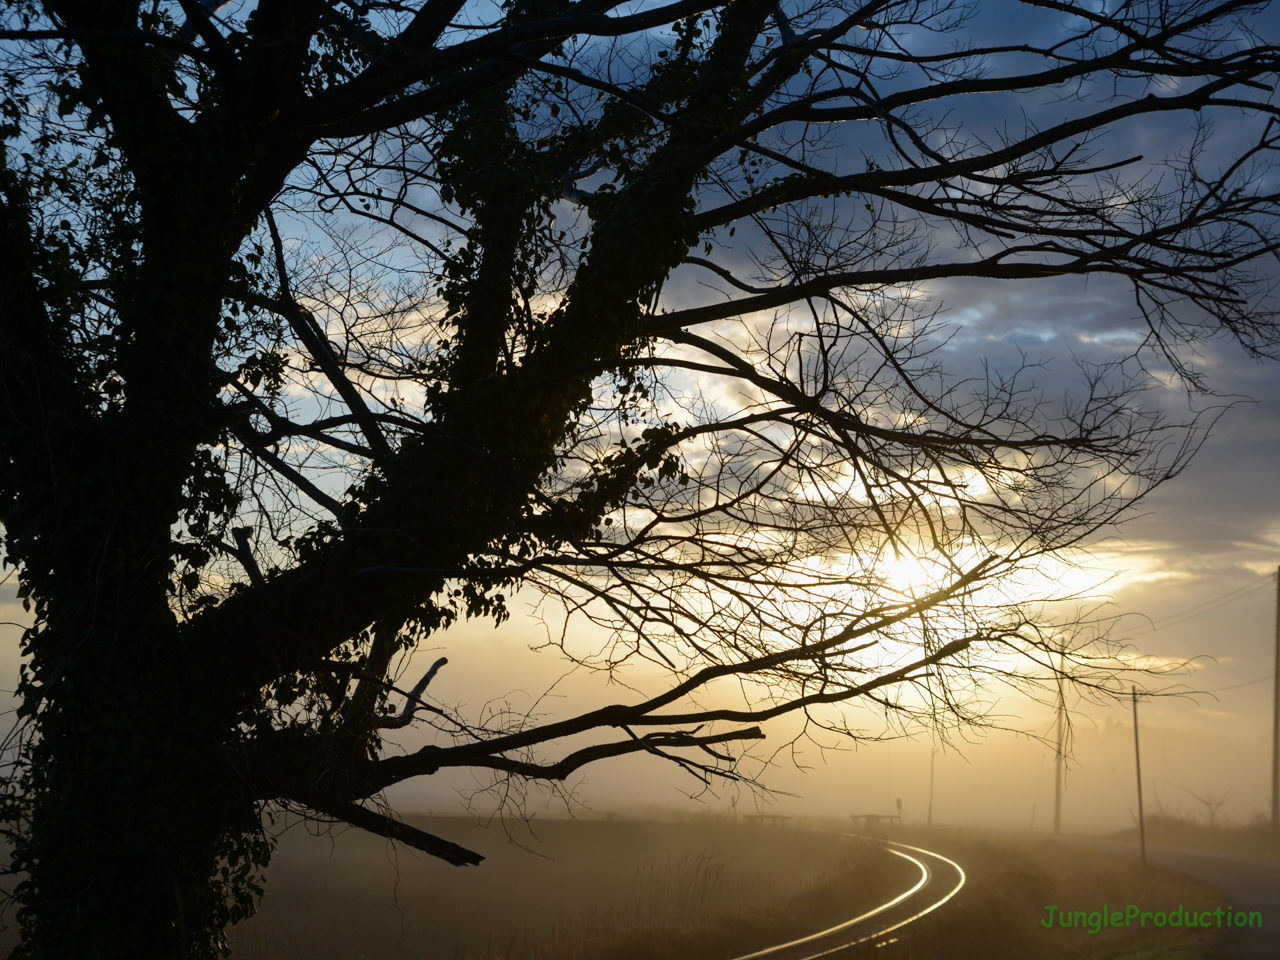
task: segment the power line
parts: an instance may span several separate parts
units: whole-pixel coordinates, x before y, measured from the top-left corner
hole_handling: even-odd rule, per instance
[[[1274,678],[1274,674],[1236,684],[1195,692],[1200,693],[1213,693],[1231,690],[1268,681]]]
[[[1160,623],[1198,616],[1221,605],[1239,600],[1269,584],[1274,578],[1274,574],[1265,574],[1253,582],[1244,585],[1217,597],[1207,600],[1166,616]]]
[[[1156,622],[1138,635],[1177,625],[1199,617],[1242,599],[1260,590],[1273,582],[1275,575],[1269,573],[1253,583],[1229,592],[1218,597],[1193,606]]]
[[[1164,627],[1184,622],[1214,611],[1251,595],[1270,585],[1272,577],[1268,576],[1264,581],[1257,584],[1235,596],[1228,596],[1206,606],[1202,609],[1173,617],[1160,622]]]

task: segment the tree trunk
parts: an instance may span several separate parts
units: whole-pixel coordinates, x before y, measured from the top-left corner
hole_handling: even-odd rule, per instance
[[[123,328],[140,332],[120,350],[127,399],[121,408],[89,416],[51,441],[46,490],[22,492],[22,524],[39,554],[33,588],[44,614],[39,632],[27,640],[31,659],[24,710],[33,720],[26,832],[16,850],[16,864],[28,874],[20,891],[25,942],[15,956],[36,958],[217,957],[226,925],[252,911],[253,866],[266,861],[255,802],[229,754],[246,702],[234,676],[209,670],[210,654],[182,637],[174,608],[174,542],[198,445],[216,440],[217,374],[212,361],[212,337],[219,319],[227,246],[177,231],[170,237],[153,233],[146,258],[119,307]]]
[[[213,957],[233,910],[225,898],[236,895],[220,875],[220,861],[240,859],[228,844],[237,835],[258,829],[256,809],[248,792],[239,788],[224,746],[236,723],[236,697],[224,678],[201,671],[202,657],[185,648],[163,586],[151,570],[157,560],[152,550],[128,552],[117,538],[104,538],[55,564],[47,589],[48,621],[34,647],[32,671],[42,690],[29,792],[32,804],[30,830],[18,858],[29,874],[22,893],[27,942],[19,957]],[[65,481],[83,490],[79,508],[90,529],[110,526],[111,499],[93,495],[97,470],[90,466],[82,477]]]
[[[247,826],[256,809],[248,798],[234,796],[222,747],[224,711],[212,708],[207,690],[164,651],[172,646],[175,632],[133,616],[99,622],[97,633],[58,645],[69,661],[44,707],[35,764],[31,835],[22,856],[30,876],[24,894],[27,944],[19,957],[213,957],[230,915],[219,870],[232,820]]]

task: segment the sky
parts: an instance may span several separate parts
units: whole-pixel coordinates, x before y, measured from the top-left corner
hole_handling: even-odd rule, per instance
[[[1117,631],[1145,655],[1192,663],[1185,672],[1166,680],[1209,693],[1146,700],[1138,706],[1147,809],[1203,816],[1208,802],[1223,800],[1220,817],[1242,823],[1268,809],[1272,692],[1277,622],[1276,573],[1280,551],[1280,362],[1255,361],[1228,342],[1207,343],[1198,362],[1218,396],[1194,401],[1203,407],[1231,403],[1189,467],[1140,503],[1123,525],[1094,539],[1085,564],[1093,595],[1121,620]],[[779,757],[761,777],[775,792],[770,798],[726,787],[690,800],[700,785],[652,758],[630,758],[590,767],[573,786],[573,804],[534,793],[529,808],[539,813],[723,809],[819,816],[895,812],[899,799],[908,822],[923,822],[929,815],[931,758],[933,823],[1043,831],[1052,825],[1054,753],[1039,737],[1051,736],[1054,715],[1039,704],[1011,695],[993,706],[1003,725],[1032,736],[997,731],[940,747],[928,736],[855,744],[824,751],[808,743]],[[928,291],[955,332],[946,356],[950,370],[974,370],[986,359],[1008,364],[1022,353],[1047,364],[1042,376],[1047,387],[1065,381],[1074,357],[1103,357],[1134,330],[1124,291],[1115,284],[1059,281],[1000,284],[968,281],[934,285]],[[531,652],[545,635],[541,624],[519,605],[512,620],[497,630],[487,623],[462,624],[420,654],[405,672],[417,676],[442,652],[451,660],[431,688],[440,698],[478,709],[487,701],[509,702],[558,716],[627,697],[625,691],[604,686],[598,676],[568,675],[552,651]],[[1102,832],[1130,826],[1136,809],[1132,707],[1071,702],[1074,739],[1067,769],[1062,828],[1068,832]],[[390,797],[404,811],[452,812],[464,806],[474,781],[441,776],[394,789]],[[16,682],[19,626],[27,621],[9,579],[0,589],[0,688],[11,690]],[[1023,29],[1018,17],[1003,17],[1004,4],[983,4],[994,43]],[[1175,144],[1186,129],[1144,127],[1125,132],[1135,146]],[[1171,388],[1155,400],[1174,415],[1187,411],[1188,399]],[[783,746],[795,731],[784,724],[769,730],[768,750]],[[1236,131],[1222,129],[1219,146],[1230,147]],[[473,808],[487,811],[490,801],[478,795]]]
[[[1136,653],[1189,665],[1152,685],[1157,689],[1216,691],[1145,699],[1139,705],[1145,810],[1204,818],[1208,802],[1223,800],[1218,822],[1245,822],[1269,809],[1272,690],[1276,635],[1276,573],[1280,557],[1280,365],[1252,360],[1221,343],[1204,357],[1214,379],[1234,400],[1187,469],[1144,500],[1121,526],[1094,539],[1073,584],[1085,583]],[[650,816],[654,808],[762,810],[800,816],[893,813],[900,798],[907,819],[922,823],[928,816],[930,760],[934,749],[933,823],[1044,831],[1052,828],[1054,751],[1039,739],[1053,737],[1053,712],[1020,696],[1006,696],[994,708],[1002,726],[1034,736],[994,731],[939,747],[927,735],[820,750],[813,743],[780,757],[761,779],[778,793],[766,799],[747,791],[721,788],[690,801],[701,785],[649,758],[616,760],[587,769],[575,786],[575,803],[534,795],[530,808],[546,816],[611,811]],[[437,696],[476,706],[492,698],[530,705],[544,689],[558,684],[537,709],[554,716],[628,698],[625,692],[587,676],[569,675],[551,653],[529,651],[546,637],[543,626],[530,615],[518,615],[500,628],[473,622],[453,630],[405,670],[412,678],[443,652],[451,661],[432,684]],[[1101,705],[1070,699],[1073,735],[1063,802],[1064,832],[1108,832],[1133,825],[1136,808],[1132,711],[1129,702]],[[949,290],[962,310],[982,318],[963,327],[961,347],[971,360],[1035,346],[1058,360],[1079,348],[1080,324],[1057,290]],[[400,807],[438,812],[456,809],[476,785],[470,776],[397,786],[390,796]],[[795,728],[784,723],[769,729],[768,751],[786,744]],[[1172,390],[1165,401],[1173,408],[1186,399]],[[865,715],[867,731],[881,732],[874,716]],[[471,800],[476,810],[489,810],[483,794]]]
[[[1092,594],[1120,619],[1117,629],[1142,654],[1192,664],[1154,685],[1218,692],[1143,700],[1139,707],[1145,810],[1204,817],[1204,800],[1224,800],[1219,821],[1245,823],[1269,807],[1271,719],[1276,617],[1275,571],[1280,563],[1280,389],[1280,369],[1227,355],[1220,370],[1236,391],[1253,399],[1228,411],[1187,471],[1150,497],[1123,527],[1093,544],[1088,568],[1099,584]],[[761,779],[780,793],[764,801],[748,792],[722,788],[691,802],[701,785],[648,758],[618,760],[587,769],[575,786],[580,807],[535,797],[531,807],[545,815],[615,811],[646,815],[645,808],[763,810],[799,816],[893,813],[900,798],[908,819],[922,823],[928,815],[931,739],[925,736],[823,750],[805,744],[797,755],[780,757]],[[934,755],[933,823],[1046,831],[1052,827],[1054,752],[1033,737],[993,732],[947,746]],[[439,696],[476,705],[501,694],[525,704],[554,682],[560,685],[539,708],[557,715],[623,699],[626,692],[602,687],[597,678],[568,676],[551,654],[529,652],[546,634],[533,618],[517,616],[501,628],[474,622],[455,629],[405,671],[412,677],[443,652],[451,661],[432,685]],[[1068,832],[1107,832],[1131,826],[1136,809],[1132,712],[1128,701],[1106,706],[1070,700],[1074,743],[1067,766],[1062,828]],[[401,807],[437,811],[456,809],[475,782],[462,777],[400,786],[391,795]],[[1004,726],[1049,739],[1053,733],[1053,713],[1016,695],[996,705]],[[783,745],[794,730],[783,724],[769,729],[768,749]],[[482,795],[473,801],[477,810],[490,809]],[[867,730],[877,730],[874,717],[866,716]]]

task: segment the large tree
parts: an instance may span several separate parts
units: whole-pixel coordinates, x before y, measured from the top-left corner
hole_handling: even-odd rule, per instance
[[[1275,48],[1255,32],[1254,3],[1009,3],[1031,40],[994,46],[969,29],[969,8],[948,2],[760,0],[424,2],[17,0],[4,4],[5,147],[0,222],[0,505],[7,557],[32,610],[7,803],[26,957],[212,957],[255,901],[264,808],[284,805],[372,830],[462,865],[480,857],[401,823],[376,800],[390,784],[464,766],[519,780],[560,781],[587,763],[644,751],[671,759],[698,777],[729,777],[762,722],[788,713],[840,732],[842,702],[947,724],[972,721],[983,677],[1033,681],[1073,666],[1049,655],[1064,642],[1019,599],[1011,577],[1085,540],[1183,465],[1199,434],[1195,423],[1167,423],[1142,400],[1153,365],[1199,387],[1184,347],[1221,334],[1262,355],[1277,343],[1256,261],[1275,252]],[[394,678],[398,657],[467,616],[503,619],[519,587],[540,591],[609,630],[610,642],[590,652],[563,638],[564,655],[612,673],[643,660],[669,671],[669,689],[573,717],[465,716],[449,708],[439,663],[408,692]],[[1102,275],[1127,285],[1145,341],[1081,372],[1066,399],[1043,396],[1026,369],[968,378],[946,367],[928,285],[960,277],[1007,283]],[[1126,155],[1124,130],[1146,124],[1153,143],[1181,122],[1188,138],[1146,159]],[[382,737],[413,722],[434,732],[426,748],[397,756]],[[1083,682],[1106,686],[1095,646],[1073,658]]]

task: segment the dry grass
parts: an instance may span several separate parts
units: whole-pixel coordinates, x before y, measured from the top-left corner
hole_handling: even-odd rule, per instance
[[[779,903],[752,909],[728,909],[717,912],[688,910],[688,905],[720,899],[707,894],[699,879],[676,863],[670,871],[655,871],[645,876],[635,912],[631,919],[563,914],[551,937],[541,941],[514,937],[499,951],[466,955],[468,960],[664,960],[726,960],[772,945],[805,936],[839,923],[866,910],[912,885],[919,876],[904,860],[888,854],[877,845],[848,842],[844,857],[829,871],[811,881],[802,892]]]
[[[1156,813],[1145,818],[1147,844],[1231,855],[1280,859],[1280,834],[1272,830],[1268,820],[1257,818],[1251,823],[1241,825],[1233,824],[1212,826],[1181,816]],[[1137,844],[1140,838],[1137,826],[1115,834],[1113,839]]]
[[[267,895],[259,916],[233,932],[236,960],[449,960],[460,956],[499,957],[516,946],[592,938],[600,931],[666,923],[679,924],[745,907],[753,911],[789,900],[840,862],[844,848],[815,833],[747,825],[713,817],[685,823],[550,821],[536,824],[536,837],[520,836],[536,854],[510,845],[500,829],[477,830],[474,821],[461,818],[414,819],[416,825],[484,853],[489,859],[479,868],[459,869],[354,830],[331,840],[295,832],[287,835],[268,874]]]

